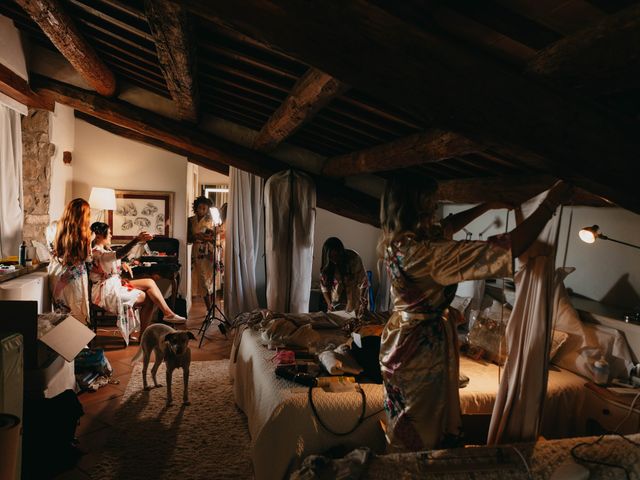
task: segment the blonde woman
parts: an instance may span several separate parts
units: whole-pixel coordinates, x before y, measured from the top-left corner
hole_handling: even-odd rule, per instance
[[[486,241],[450,241],[452,234],[495,205],[485,204],[447,218],[437,225],[433,221],[437,183],[402,174],[389,181],[381,201],[381,223],[383,234],[380,244],[380,253],[390,273],[394,311],[384,329],[381,339],[380,363],[385,393],[384,405],[387,412],[389,451],[414,451],[457,446],[461,439],[461,416],[458,392],[459,364],[455,327],[448,317],[448,308],[459,281],[512,276],[512,259],[522,254],[535,239],[560,203],[570,198],[571,188],[563,183],[555,184],[537,211],[509,233],[490,238]]]
[[[49,282],[54,310],[60,313],[68,313],[81,322],[87,323],[89,318],[89,307],[87,266],[86,262],[91,258],[90,206],[84,199],[78,198],[68,203],[58,223],[54,239],[51,246],[51,260],[48,268]]]

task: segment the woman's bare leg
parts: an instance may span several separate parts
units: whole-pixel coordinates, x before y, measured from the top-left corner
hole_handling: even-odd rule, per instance
[[[147,278],[148,279],[135,279],[128,281],[132,286],[145,292],[147,297],[162,311],[165,316],[173,316],[175,314],[167,304],[162,294],[155,281]]]
[[[153,304],[148,298],[146,294],[143,291],[136,300],[136,305],[141,305],[142,307],[140,310],[140,327],[139,331],[140,339],[145,329],[150,325],[153,311]]]

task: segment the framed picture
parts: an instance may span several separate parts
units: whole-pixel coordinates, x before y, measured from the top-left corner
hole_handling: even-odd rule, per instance
[[[131,240],[142,231],[146,231],[154,235],[172,237],[173,213],[173,192],[143,191],[116,190],[116,210],[109,211],[108,220],[114,241],[123,240]]]

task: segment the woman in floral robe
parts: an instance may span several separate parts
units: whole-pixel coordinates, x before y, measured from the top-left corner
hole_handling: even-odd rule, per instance
[[[198,295],[204,298],[207,308],[210,308],[212,301],[212,294],[214,289],[213,280],[214,247],[213,224],[213,220],[210,211],[212,204],[211,200],[203,196],[195,199],[192,207],[195,215],[188,218],[188,233],[187,231],[188,242],[193,244],[191,254],[192,295]]]
[[[569,198],[570,188],[562,182],[556,185],[536,212],[510,233],[491,238],[487,241],[450,241],[452,234],[489,209],[503,206],[485,204],[445,219],[438,225],[431,224],[435,207],[434,194],[437,189],[436,181],[426,182],[404,174],[390,181],[382,198],[381,221],[383,234],[379,247],[390,273],[394,311],[384,329],[381,340],[380,362],[385,390],[385,408],[387,412],[387,436],[390,443],[388,451],[413,451],[454,446],[460,443],[462,434],[458,389],[459,361],[455,327],[449,319],[447,308],[454,296],[458,281],[512,276],[512,258],[524,252],[544,226],[559,203]]]
[[[90,222],[90,206],[85,200],[78,198],[68,203],[56,227],[55,235],[50,245],[51,249],[51,260],[48,267],[49,286],[51,291],[53,308],[57,312],[70,314],[79,321],[87,324],[89,317],[89,311],[88,284],[86,262],[90,259],[90,245],[91,241]]]

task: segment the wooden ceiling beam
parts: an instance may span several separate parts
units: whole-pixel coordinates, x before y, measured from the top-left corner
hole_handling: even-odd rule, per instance
[[[85,90],[40,76],[34,76],[33,83],[36,92],[51,101],[57,101],[98,119],[134,132],[147,138],[160,141],[167,145],[181,150],[196,158],[212,159],[265,178],[277,172],[292,167],[287,164],[263,154],[218,137],[211,133],[195,129],[190,125],[167,118],[119,100],[107,99]],[[319,176],[310,174],[316,183],[317,189],[317,206],[340,215],[375,226],[379,226],[379,201],[373,197],[348,188],[336,182],[329,182]]]
[[[260,151],[267,152],[274,150],[278,145],[289,137],[303,125],[311,120],[315,114],[332,100],[346,91],[348,87],[344,84],[327,74],[311,67],[296,83],[287,97],[280,106],[272,115],[269,120],[263,127],[254,141],[253,148]]]
[[[54,111],[54,103],[32,91],[27,81],[12,71],[12,70],[0,63],[0,92],[10,97],[18,102],[31,108],[42,109],[50,111]]]
[[[487,202],[501,202],[513,205],[519,205],[549,188],[558,180],[554,177],[549,175],[527,175],[519,176],[511,176],[442,180],[438,180],[438,190],[436,195],[439,202],[447,203],[472,204]],[[577,189],[570,205],[579,206],[606,207],[614,207],[615,204],[581,189]]]
[[[180,4],[171,0],[145,0],[145,9],[148,22],[154,38],[160,66],[165,78],[167,86],[173,100],[177,106],[179,118],[185,120],[196,123],[199,117],[199,106],[196,70],[196,47],[192,37],[192,32],[186,9]]]
[[[115,93],[116,85],[115,77],[111,70],[104,63],[78,30],[70,16],[66,13],[58,0],[15,0],[40,27],[47,36],[60,52],[71,64],[87,83],[100,94],[106,96],[111,96]]]
[[[637,88],[640,83],[640,4],[636,4],[614,14],[603,17],[601,21],[559,41],[539,52],[526,68],[527,73],[534,77],[553,84],[564,89],[573,89],[585,94],[609,94]]]
[[[322,171],[323,174],[332,177],[338,177],[392,170],[417,165],[436,162],[453,157],[482,150],[483,146],[456,133],[434,129],[427,132],[415,134],[381,145],[355,152],[330,158],[325,161]]]
[[[542,160],[534,166],[611,200],[633,211],[640,212],[640,198],[636,193],[636,180],[629,172],[640,154],[640,141],[635,123],[585,104],[575,97],[550,88],[509,69],[494,60],[431,30],[422,29],[389,13],[383,8],[388,2],[369,3],[365,1],[320,3],[303,0],[186,0],[189,10],[203,18],[235,29],[317,68],[368,94],[404,109],[426,125],[436,125],[484,143],[505,145],[521,158]]]

